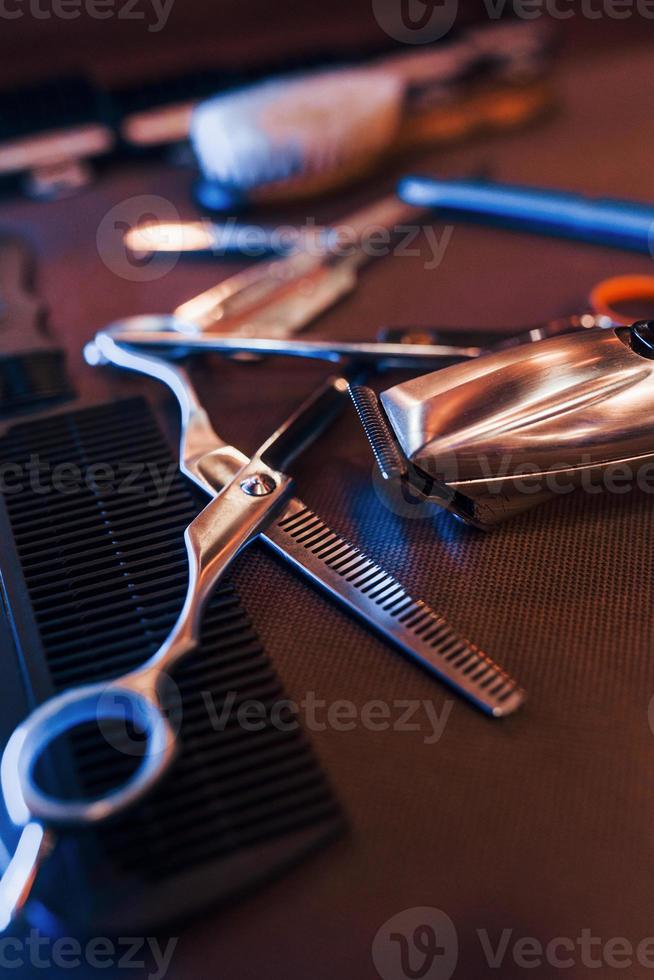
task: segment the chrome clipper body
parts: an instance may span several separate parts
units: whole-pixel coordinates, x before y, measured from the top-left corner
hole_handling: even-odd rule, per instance
[[[654,321],[640,321],[631,327],[589,330],[497,352],[405,382],[381,394],[381,407],[370,388],[352,389],[352,396],[384,478],[404,481],[414,495],[450,510],[469,524],[486,529],[551,498],[585,484],[595,486],[612,471],[625,483],[631,475],[634,479],[645,464],[654,463]]]

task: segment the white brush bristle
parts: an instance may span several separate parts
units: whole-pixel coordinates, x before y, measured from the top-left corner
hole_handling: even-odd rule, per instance
[[[373,164],[392,144],[401,122],[404,86],[400,79],[384,71],[348,70],[280,79],[212,98],[196,107],[191,124],[191,138],[205,176],[256,200],[302,196],[339,185]]]

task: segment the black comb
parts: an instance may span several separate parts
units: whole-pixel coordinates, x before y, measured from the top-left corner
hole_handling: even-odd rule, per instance
[[[231,897],[280,871],[341,831],[344,821],[324,775],[290,709],[286,710],[285,726],[272,725],[268,711],[260,731],[245,730],[235,716],[241,702],[252,699],[268,708],[286,702],[284,691],[232,586],[225,583],[214,595],[204,621],[201,649],[174,676],[182,705],[181,752],[169,777],[145,803],[110,825],[61,839],[37,886],[36,898],[58,919],[112,931],[158,927],[170,919],[187,916],[207,904]],[[19,667],[28,685],[28,699],[37,702],[72,685],[109,678],[138,665],[158,648],[179,614],[188,577],[182,531],[204,505],[177,471],[174,460],[144,400],[130,399],[111,405],[58,414],[44,420],[15,424],[0,442],[0,459],[15,464],[12,475],[36,457],[39,464],[39,491],[24,482],[21,492],[6,492],[0,510],[0,528],[7,529],[1,562],[7,611],[13,628]],[[134,760],[117,752],[95,731],[80,730],[72,741],[73,765],[66,745],[42,766],[44,783],[54,779],[69,795],[94,795],[117,782]],[[81,476],[61,493],[54,490],[55,467],[64,463],[78,467]],[[175,473],[169,490],[159,503],[152,475]],[[95,484],[88,476],[99,463],[112,470]],[[2,668],[5,673],[18,670],[7,649]]]

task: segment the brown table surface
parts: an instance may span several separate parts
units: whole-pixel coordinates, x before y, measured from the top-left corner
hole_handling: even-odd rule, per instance
[[[376,976],[371,956],[372,939],[385,921],[405,909],[428,906],[446,911],[457,928],[460,950],[457,978],[524,976],[509,954],[499,972],[484,964],[478,930],[488,930],[495,945],[505,929],[546,942],[557,936],[576,940],[585,928],[604,941],[624,936],[635,945],[654,933],[653,739],[647,709],[654,690],[654,662],[651,657],[653,500],[643,495],[562,498],[486,536],[454,526],[449,518],[403,520],[386,513],[373,491],[371,456],[352,413],[343,418],[297,469],[300,492],[332,525],[360,543],[521,680],[531,696],[524,710],[504,722],[491,721],[452,695],[308,586],[287,567],[257,546],[240,559],[234,577],[290,695],[299,701],[311,692],[326,702],[412,699],[431,701],[439,713],[452,701],[445,732],[437,744],[425,744],[431,730],[422,711],[420,732],[316,731],[310,735],[350,819],[350,835],[247,900],[184,927],[168,976],[173,980],[336,980],[367,980]],[[612,250],[462,225],[456,227],[440,268],[425,272],[424,256],[380,259],[363,273],[359,291],[313,327],[313,335],[371,339],[380,326],[393,324],[522,325],[579,309],[596,279],[614,273],[651,271],[651,259]],[[553,118],[517,135],[481,140],[416,161],[418,168],[456,174],[488,166],[498,179],[653,201],[654,126],[650,53],[645,46],[594,49],[578,46],[560,64],[561,109]],[[126,314],[168,310],[241,266],[237,263],[183,261],[159,280],[144,284],[117,277],[97,256],[96,229],[109,208],[138,194],[160,194],[191,218],[189,172],[164,165],[118,169],[74,200],[48,204],[2,203],[0,224],[29,234],[41,258],[40,285],[51,306],[52,327],[70,350],[71,366],[80,389],[119,396],[148,390],[174,433],[175,408],[157,385],[84,366],[80,346],[102,324]],[[197,383],[221,433],[251,451],[325,371],[321,367],[289,362],[242,365],[197,365]],[[355,192],[316,207],[317,219],[337,218],[393,186],[389,172]],[[574,970],[545,965],[531,971],[536,977],[613,975],[584,965],[578,948]],[[652,971],[637,963],[622,976],[647,977]]]

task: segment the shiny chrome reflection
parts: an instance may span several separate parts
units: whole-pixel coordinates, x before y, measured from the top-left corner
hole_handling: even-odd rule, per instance
[[[506,350],[408,381],[383,393],[380,399],[393,432],[408,462],[472,502],[471,523],[489,526],[556,494],[564,476],[568,485],[580,485],[583,475],[596,475],[618,464],[631,464],[633,470],[654,458],[654,360],[631,349],[631,330],[624,328],[617,330],[595,329]]]

